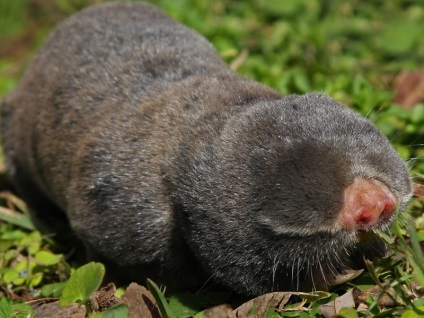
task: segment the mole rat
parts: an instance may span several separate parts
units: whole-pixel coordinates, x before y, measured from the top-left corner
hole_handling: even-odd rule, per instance
[[[329,276],[351,267],[352,260],[368,254],[375,255],[383,248],[374,235],[376,229],[387,230],[397,212],[405,211],[411,194],[411,183],[407,167],[387,140],[372,123],[352,110],[321,93],[284,96],[272,89],[236,74],[229,69],[209,42],[192,30],[178,23],[152,5],[140,3],[108,3],[88,8],[62,22],[50,36],[17,87],[2,103],[2,136],[8,174],[22,196],[39,217],[66,217],[73,232],[84,244],[89,258],[102,261],[123,280],[144,282],[148,278],[167,286],[168,290],[196,290],[208,282],[250,296],[277,290],[313,290],[317,281],[329,282]]]

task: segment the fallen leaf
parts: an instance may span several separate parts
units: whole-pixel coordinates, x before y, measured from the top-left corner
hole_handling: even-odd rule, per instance
[[[141,317],[146,318],[159,318],[161,317],[155,300],[150,292],[146,288],[135,283],[131,283],[128,287],[125,293],[122,295],[121,300],[128,306],[129,310],[129,318],[137,318]]]
[[[353,295],[353,290],[349,290],[349,291],[326,304],[320,306],[319,308],[325,317],[332,317],[338,315],[341,309],[344,308],[353,308],[355,307],[355,303]]]
[[[239,54],[241,55],[237,56],[235,60],[234,59],[230,65],[230,69],[234,71],[235,71],[244,63],[247,58],[249,54],[249,52],[245,49]]]
[[[274,292],[259,296],[243,304],[233,311],[237,318],[261,318],[265,316],[269,308],[274,308],[278,310],[282,310],[289,300],[292,295],[296,295],[296,293],[286,292]]]
[[[424,102],[424,69],[416,71],[406,71],[399,74],[396,78],[394,82],[394,87],[396,94],[393,101],[403,106],[408,109],[421,102]]]
[[[366,303],[368,297],[370,296],[374,299],[378,299],[378,305],[385,308],[391,308],[395,306],[396,304],[392,298],[385,293],[382,295],[380,295],[382,291],[380,287],[378,286],[374,286],[371,288],[366,290],[360,291],[356,289],[355,288],[354,295],[355,303],[357,304]]]
[[[343,273],[331,274],[329,274],[327,278],[330,286],[334,286],[339,285],[348,281],[350,281],[358,277],[363,271],[363,269],[360,270],[346,269]]]
[[[31,307],[32,307],[34,311],[35,317],[43,317],[58,318],[62,317],[75,318],[86,318],[86,309],[84,305],[73,304],[67,307],[62,307],[59,305],[59,301],[47,302],[44,300],[29,303]]]
[[[220,305],[212,307],[204,311],[203,316],[203,318],[236,318],[236,316],[232,309],[230,305],[224,304],[225,305]]]
[[[360,304],[359,304],[357,308],[357,312],[369,313],[367,312],[369,312],[369,308],[368,305],[364,304],[366,303],[362,303]]]
[[[419,199],[424,202],[424,185],[422,184],[414,184],[414,196],[418,198]]]

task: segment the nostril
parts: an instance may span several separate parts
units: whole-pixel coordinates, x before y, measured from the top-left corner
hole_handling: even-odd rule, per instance
[[[396,205],[394,202],[390,202],[384,206],[384,209],[380,216],[380,219],[384,221],[385,221],[389,220],[394,213],[395,213],[396,209]]]
[[[352,184],[345,189],[343,206],[337,218],[337,223],[344,228],[351,230],[363,229],[367,229],[380,222],[389,220],[395,211],[396,210],[397,198],[384,183],[377,180],[361,178],[356,178]]]
[[[366,226],[372,222],[372,216],[369,211],[363,208],[362,208],[360,212],[356,215],[356,223],[362,228],[366,227]]]
[[[383,213],[393,214],[395,212],[396,208],[396,204],[391,199],[390,202],[386,202]]]

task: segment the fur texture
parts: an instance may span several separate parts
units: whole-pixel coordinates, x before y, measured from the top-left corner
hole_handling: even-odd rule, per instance
[[[280,289],[312,289],[315,280],[350,264],[350,256],[358,251],[357,233],[337,228],[334,223],[343,202],[343,190],[358,176],[377,179],[385,183],[399,199],[401,212],[405,209],[411,193],[411,186],[407,168],[387,140],[370,122],[346,107],[319,93],[283,97],[273,90],[231,72],[208,41],[193,31],[177,23],[159,10],[148,4],[121,3],[93,6],[66,20],[51,35],[16,89],[2,104],[2,133],[8,172],[21,194],[39,215],[58,215],[65,213],[74,232],[84,243],[91,258],[102,260],[125,279],[142,281],[148,277],[173,289],[199,288],[210,280],[247,296]],[[368,244],[366,249],[374,252],[378,245]],[[385,228],[384,223],[374,228]]]

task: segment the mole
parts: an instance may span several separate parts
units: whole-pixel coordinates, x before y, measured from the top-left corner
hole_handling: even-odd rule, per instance
[[[286,95],[232,72],[210,43],[196,32],[180,24],[152,5],[143,3],[108,3],[89,7],[68,18],[53,31],[27,70],[18,86],[3,101],[1,107],[1,125],[4,154],[9,177],[36,215],[42,218],[66,218],[74,234],[84,245],[88,258],[104,262],[106,269],[125,281],[144,282],[148,278],[173,290],[197,290],[209,282],[248,297],[276,290],[311,290],[319,288],[318,281],[329,284],[328,277],[354,267],[356,259],[384,252],[384,246],[374,234],[376,230],[388,230],[396,214],[405,211],[411,196],[411,180],[406,165],[383,134],[368,119],[320,92]]]

